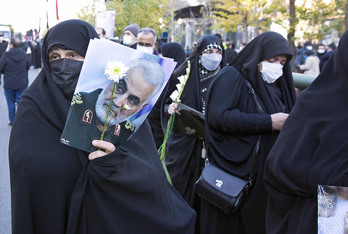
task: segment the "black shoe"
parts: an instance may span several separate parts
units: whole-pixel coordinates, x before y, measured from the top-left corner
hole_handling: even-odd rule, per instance
[[[12,126],[12,123],[9,122],[8,125]]]

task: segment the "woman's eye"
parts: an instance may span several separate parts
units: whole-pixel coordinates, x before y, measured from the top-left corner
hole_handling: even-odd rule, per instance
[[[57,60],[60,59],[60,56],[56,55],[51,55],[49,59],[49,61]]]

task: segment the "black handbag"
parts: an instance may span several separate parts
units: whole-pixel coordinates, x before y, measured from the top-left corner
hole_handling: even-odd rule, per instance
[[[200,197],[201,197],[217,207],[226,213],[232,213],[237,210],[237,209],[253,184],[253,170],[254,159],[258,151],[261,138],[261,135],[260,135],[256,144],[253,151],[252,160],[250,171],[249,178],[248,180],[240,178],[240,177],[230,174],[213,164],[209,163],[204,168],[200,177],[196,183],[196,191]],[[254,91],[248,81],[247,83],[248,87],[248,91],[251,95],[256,105],[259,112],[264,113],[258,101]]]
[[[230,174],[222,170],[213,164],[209,163],[205,167],[200,177],[196,183],[196,193],[203,198],[225,212],[226,213],[232,213],[238,208],[241,203],[242,199],[247,192],[252,183],[251,181],[245,180],[238,177]]]

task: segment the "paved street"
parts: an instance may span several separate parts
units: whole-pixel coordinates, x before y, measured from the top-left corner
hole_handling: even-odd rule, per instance
[[[9,171],[8,158],[8,142],[11,129],[11,126],[8,125],[8,114],[6,100],[4,95],[3,86],[3,78],[2,83],[0,89],[0,234],[10,234],[11,232],[10,193]],[[35,69],[31,68],[29,71],[29,82],[31,83],[36,77],[40,69]]]

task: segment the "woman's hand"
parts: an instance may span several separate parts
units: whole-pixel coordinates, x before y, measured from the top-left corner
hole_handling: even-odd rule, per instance
[[[271,115],[272,122],[272,126],[273,130],[280,131],[282,128],[284,124],[284,123],[288,117],[290,115],[286,113],[282,113],[282,112],[280,113],[276,113]]]
[[[173,115],[175,112],[180,115],[180,112],[176,109],[178,108],[178,104],[176,103],[172,103],[169,105],[168,112],[170,115]]]
[[[100,140],[93,140],[92,143],[92,145],[98,148],[100,148],[100,150],[97,150],[89,154],[89,160],[92,160],[96,158],[102,157],[110,153],[114,152],[116,148],[115,147],[112,143],[106,141]]]

